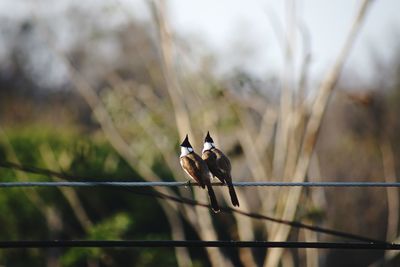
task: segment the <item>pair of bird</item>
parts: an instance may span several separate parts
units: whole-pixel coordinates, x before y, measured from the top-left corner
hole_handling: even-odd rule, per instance
[[[208,131],[204,141],[202,153],[202,157],[195,153],[193,148],[190,143],[187,134],[181,145],[180,163],[184,171],[203,188],[207,187],[208,193],[210,198],[211,206],[214,212],[219,212],[220,210],[215,194],[211,185],[211,181],[215,175],[222,183],[228,186],[232,204],[235,206],[239,206],[239,202],[234,188],[232,183],[231,170],[231,165],[229,160],[220,150],[216,148],[213,140]]]

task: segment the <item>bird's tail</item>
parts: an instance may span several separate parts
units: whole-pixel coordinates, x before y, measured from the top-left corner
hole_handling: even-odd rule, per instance
[[[233,185],[232,182],[228,182],[227,185],[228,183],[229,192],[233,206],[235,206],[239,207],[239,201]]]
[[[209,196],[212,208],[212,210],[216,213],[220,212],[220,208],[218,203],[217,200],[216,196],[210,182],[206,183]]]

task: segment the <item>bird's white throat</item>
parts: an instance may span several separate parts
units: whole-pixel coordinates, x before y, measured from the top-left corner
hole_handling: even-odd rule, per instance
[[[210,150],[210,149],[215,147],[214,143],[206,142],[205,141],[202,152],[203,153],[208,150]]]
[[[191,153],[192,151],[193,153],[193,148],[189,147],[182,147],[181,145],[181,153],[180,157],[183,157]]]

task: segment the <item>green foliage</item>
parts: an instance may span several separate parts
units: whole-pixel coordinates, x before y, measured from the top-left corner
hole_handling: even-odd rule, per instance
[[[124,237],[122,236],[132,224],[132,220],[127,213],[118,213],[111,217],[112,218],[105,219],[98,224],[93,226],[89,231],[87,235],[87,240],[118,240]],[[63,255],[62,260],[63,266],[75,266],[79,261],[90,258],[91,259],[101,259],[102,255],[105,253],[103,249],[97,248],[74,248],[69,250]]]
[[[125,232],[132,223],[131,219],[128,214],[124,213],[118,213],[111,218],[103,220],[100,224],[96,225],[90,229],[88,236],[89,236],[89,239],[95,239],[93,240],[99,239],[110,240],[114,239],[121,238],[122,234]]]
[[[78,197],[77,205],[84,211],[93,226],[85,228],[76,214],[76,209],[58,188],[11,188],[7,189],[3,188],[0,197],[0,223],[2,230],[0,234],[0,240],[47,240],[51,239],[76,240],[113,240],[136,239],[169,239],[169,228],[163,213],[156,200],[148,197],[139,196],[123,189],[97,188],[80,188],[72,189]],[[63,172],[95,180],[140,180],[135,172],[112,148],[109,144],[100,137],[93,135],[80,135],[72,131],[57,130],[42,128],[6,129],[7,140],[0,140],[0,161],[15,161],[12,154],[16,155],[21,164],[56,170],[61,169]],[[76,248],[67,250],[56,249],[59,253],[56,259],[63,266],[86,266],[92,262],[97,262],[101,266],[119,265],[138,266],[153,266],[176,265],[174,250],[168,249],[137,249],[133,250],[86,248]],[[28,261],[30,266],[44,266],[50,255],[49,251],[40,249],[30,249],[26,250],[0,250],[0,265],[25,266]],[[34,181],[43,180],[50,181],[55,178],[18,172],[0,167],[0,181]],[[49,159],[54,159],[53,163],[49,164]]]

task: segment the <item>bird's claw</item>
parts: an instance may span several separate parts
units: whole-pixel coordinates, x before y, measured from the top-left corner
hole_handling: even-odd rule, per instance
[[[188,187],[190,188],[191,186],[191,182],[192,181],[188,180],[185,186],[185,188],[189,188]]]

